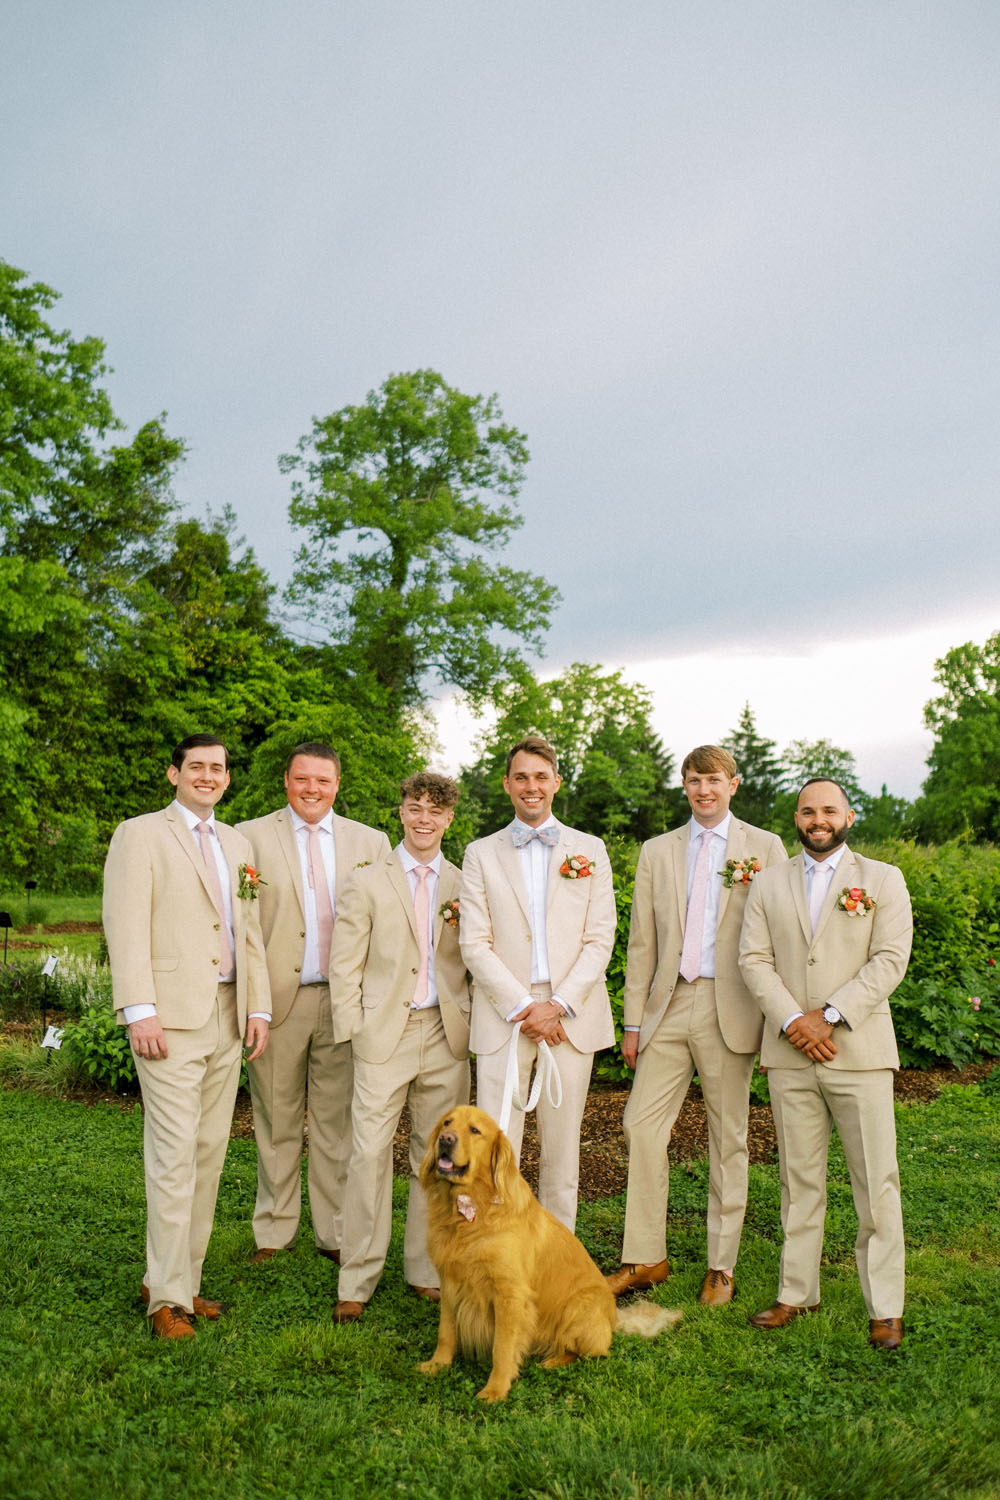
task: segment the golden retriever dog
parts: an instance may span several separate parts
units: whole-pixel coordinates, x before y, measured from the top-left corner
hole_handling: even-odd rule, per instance
[[[605,1278],[578,1239],[539,1204],[518,1168],[511,1145],[491,1116],[473,1106],[459,1106],[443,1116],[435,1128],[419,1176],[428,1200],[428,1250],[440,1277],[441,1297],[438,1339],[433,1356],[418,1368],[431,1375],[450,1365],[457,1352],[492,1363],[489,1379],[477,1396],[488,1403],[505,1399],[525,1357],[541,1356],[544,1368],[560,1367],[583,1357],[607,1355],[615,1330],[654,1336],[682,1315],[645,1302],[619,1311]]]

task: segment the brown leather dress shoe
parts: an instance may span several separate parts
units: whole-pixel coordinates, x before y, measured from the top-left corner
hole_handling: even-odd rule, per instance
[[[228,1304],[214,1299],[208,1299],[195,1296],[193,1300],[193,1314],[184,1316],[192,1316],[201,1317],[213,1321],[218,1319],[229,1310]],[[148,1305],[150,1300],[149,1289],[144,1282],[141,1287],[140,1296],[143,1305]]]
[[[792,1322],[798,1316],[818,1310],[819,1304],[808,1306],[791,1306],[778,1301],[769,1308],[753,1316],[749,1320],[750,1324],[757,1328],[767,1330],[783,1328]]]
[[[347,1324],[359,1322],[363,1313],[365,1304],[354,1301],[339,1301],[335,1307],[333,1317],[335,1324]]]
[[[902,1318],[870,1319],[869,1330],[869,1342],[875,1347],[887,1350],[894,1350],[898,1348],[902,1341],[904,1334],[904,1324]]]
[[[613,1294],[617,1297],[629,1291],[647,1289],[664,1282],[670,1274],[668,1260],[664,1259],[660,1262],[652,1265],[624,1263],[617,1272],[607,1276],[606,1281]]]
[[[178,1306],[172,1307],[164,1306],[154,1312],[150,1320],[152,1332],[155,1337],[171,1340],[180,1340],[195,1337],[195,1331],[185,1310]]]
[[[706,1273],[698,1300],[702,1305],[713,1306],[723,1306],[732,1301],[735,1292],[733,1279],[724,1272],[716,1269],[709,1269]]]
[[[260,1266],[270,1261],[279,1253],[276,1248],[264,1247],[256,1250],[250,1258],[249,1264],[256,1266]]]
[[[331,1261],[339,1266],[341,1263],[341,1252],[338,1250],[331,1250],[321,1247],[317,1247],[317,1253],[321,1256]]]
[[[442,1297],[438,1288],[418,1286],[414,1284],[409,1284],[411,1289],[417,1297],[432,1303],[439,1304]]]

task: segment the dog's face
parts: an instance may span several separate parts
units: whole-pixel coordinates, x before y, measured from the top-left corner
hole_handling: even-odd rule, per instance
[[[468,1187],[483,1186],[495,1193],[512,1168],[517,1173],[512,1148],[492,1117],[474,1106],[458,1106],[440,1119],[432,1133],[428,1150],[421,1168],[420,1180],[426,1186],[435,1179]]]

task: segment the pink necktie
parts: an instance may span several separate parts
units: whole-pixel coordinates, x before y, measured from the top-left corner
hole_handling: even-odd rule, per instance
[[[428,878],[432,872],[430,866],[419,864],[413,868],[418,880],[414,896],[414,910],[418,944],[419,964],[417,979],[413,999],[411,1003],[414,1008],[422,1006],[426,1002],[429,985],[429,943],[428,939],[429,917],[429,891]]]
[[[701,833],[701,842],[695,866],[691,894],[687,909],[683,945],[679,970],[682,978],[691,983],[697,980],[701,972],[702,946],[709,873],[709,850],[713,834],[712,830],[706,829]]]
[[[333,911],[325,867],[320,846],[320,829],[318,825],[306,824],[309,836],[308,850],[309,884],[315,895],[317,918],[317,932],[319,971],[323,977],[328,977],[330,954],[334,923]]]
[[[218,869],[212,845],[212,836],[211,825],[206,819],[197,823],[197,831],[205,869],[206,878],[213,903],[220,918],[221,947],[220,966],[220,977],[233,974],[235,970],[235,958],[232,949]]]

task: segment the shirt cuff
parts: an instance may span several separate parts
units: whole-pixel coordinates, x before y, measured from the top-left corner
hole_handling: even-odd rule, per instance
[[[263,1019],[270,1023],[271,1019],[271,1013],[265,1012],[249,1012],[247,1018],[248,1019]]]
[[[123,1007],[123,1013],[126,1025],[157,1016],[157,1011],[155,1005],[147,1004],[137,1004]]]
[[[622,1028],[626,1032],[632,1032],[637,1033],[641,1031],[641,1027],[627,1025]]]
[[[571,1018],[575,1018],[575,1013],[566,1001],[554,993],[551,997],[552,1003],[558,1005],[567,1016]]]
[[[529,993],[508,1015],[504,1018],[509,1022],[515,1022],[534,1002]]]
[[[789,1025],[796,1019],[804,1015],[803,1011],[799,1010],[789,1017],[783,1025],[781,1031],[786,1032]]]

